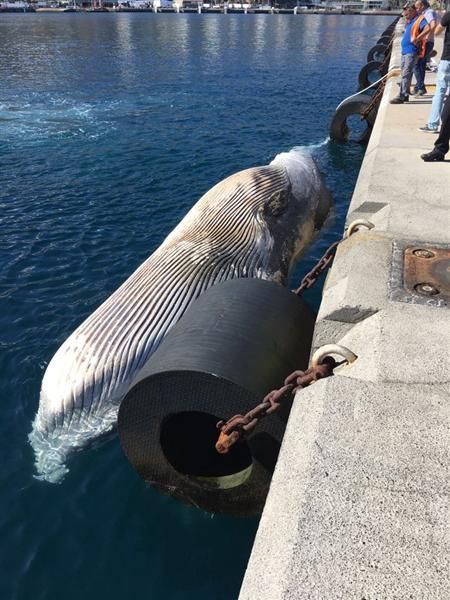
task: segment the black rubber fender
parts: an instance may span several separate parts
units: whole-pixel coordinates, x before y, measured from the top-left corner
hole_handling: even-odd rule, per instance
[[[377,45],[381,44],[382,45],[386,45],[386,46],[390,44],[392,37],[389,35],[384,35],[380,37],[377,42]]]
[[[399,20],[399,18],[396,18],[384,31],[382,34],[383,35],[392,35],[396,27]]]
[[[377,44],[369,50],[367,57],[367,62],[370,62],[377,59],[384,58],[388,50],[388,46],[387,45]]]
[[[349,136],[350,130],[347,124],[347,118],[353,115],[357,115],[364,111],[372,100],[372,96],[368,94],[360,94],[344,101],[337,109],[331,121],[329,133],[332,140],[339,143],[345,143],[349,141]],[[361,144],[367,144],[376,118],[377,106],[365,118],[367,125],[365,132],[360,137],[354,141]]]
[[[378,78],[380,78],[386,74],[387,68],[382,66],[383,63],[379,61],[369,61],[360,71],[358,76],[358,80],[359,90],[362,90],[368,87],[372,83],[369,79],[369,74],[373,72],[378,72]],[[375,90],[379,84],[373,87]]]
[[[316,316],[302,300],[283,286],[267,281],[249,278],[238,278],[214,285],[195,300],[166,336],[122,401],[118,419],[118,431],[122,448],[130,463],[142,479],[167,494],[208,511],[238,516],[254,516],[262,512],[288,418],[292,397],[284,401],[277,412],[259,423],[257,429],[236,445],[226,455],[217,453],[214,447],[218,437],[217,422],[256,407],[268,392],[279,387],[290,372],[307,368]]]
[[[391,36],[393,33],[395,29],[396,25],[391,25],[385,29],[381,35],[384,36]]]

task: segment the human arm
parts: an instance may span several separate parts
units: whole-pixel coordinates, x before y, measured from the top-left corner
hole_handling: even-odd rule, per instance
[[[435,35],[438,35],[445,31],[446,27],[450,25],[450,12],[446,12],[443,16],[440,23],[438,24],[437,25],[434,31]]]
[[[436,20],[434,19],[432,19],[432,20],[428,22],[429,28],[429,33],[430,35],[434,33],[436,33],[435,32],[437,25],[438,25]]]
[[[426,24],[417,36],[413,37],[412,35],[411,37],[411,41],[412,43],[417,45],[419,43],[426,37],[430,34],[431,30],[430,29],[430,25]]]
[[[433,9],[429,8],[425,10],[424,15],[430,27],[430,31],[429,33],[430,37],[433,35],[437,25],[439,21],[438,15]]]

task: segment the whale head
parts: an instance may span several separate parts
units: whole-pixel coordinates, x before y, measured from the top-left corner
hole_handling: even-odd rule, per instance
[[[268,227],[272,232],[272,236],[275,242],[273,254],[277,259],[282,258],[281,270],[278,277],[274,274],[273,278],[285,283],[287,275],[295,263],[305,250],[325,223],[333,205],[331,195],[312,156],[306,151],[294,149],[288,152],[278,154],[269,165],[285,171],[289,184],[281,193],[281,197],[273,197],[268,199],[264,211]]]

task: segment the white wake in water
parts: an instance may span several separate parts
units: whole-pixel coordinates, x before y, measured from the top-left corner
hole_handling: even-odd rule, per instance
[[[330,137],[328,135],[325,139],[319,142],[315,143],[308,144],[300,146],[296,146],[291,149],[291,151],[295,151],[304,152],[302,151],[310,152],[316,150],[314,149],[319,149],[326,146],[329,142],[330,141]]]

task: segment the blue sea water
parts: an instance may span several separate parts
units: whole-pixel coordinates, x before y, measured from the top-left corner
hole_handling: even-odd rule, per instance
[[[336,201],[336,218],[305,255],[292,280],[309,270],[324,250],[342,231],[344,218],[365,149],[356,145],[338,146],[325,140],[335,105],[356,90],[357,76],[369,50],[393,18],[331,15],[278,15],[28,14],[0,16],[0,596],[1,600],[88,600],[125,598],[223,600],[236,599],[257,526],[257,519],[244,520],[209,514],[181,504],[146,487],[128,465],[116,439],[72,458],[69,476],[58,486],[33,479],[33,456],[27,438],[38,404],[40,384],[46,366],[60,344],[158,245],[202,194],[224,177],[242,169],[270,162],[279,152],[308,145],[318,161]],[[321,290],[306,295],[317,308]]]

